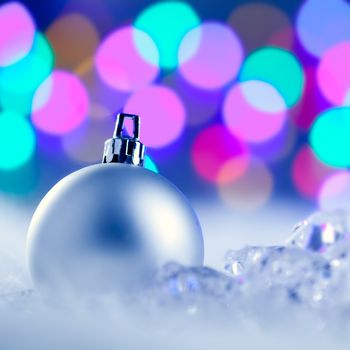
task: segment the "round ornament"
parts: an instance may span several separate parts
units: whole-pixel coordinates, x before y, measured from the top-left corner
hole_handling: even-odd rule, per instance
[[[49,191],[37,208],[29,228],[27,249],[30,272],[35,286],[52,290],[75,290],[81,292],[110,292],[137,287],[148,282],[156,269],[169,261],[175,261],[187,265],[201,265],[203,261],[203,240],[200,225],[196,215],[185,196],[170,182],[160,175],[148,170],[143,167],[145,147],[139,140],[139,117],[134,115],[120,114],[117,118],[116,128],[112,139],[106,140],[102,164],[89,166],[65,177]],[[134,126],[133,136],[124,135],[124,122],[126,118],[132,118]]]

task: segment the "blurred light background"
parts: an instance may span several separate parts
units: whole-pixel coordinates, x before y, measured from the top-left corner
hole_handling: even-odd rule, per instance
[[[286,237],[290,226],[318,208],[334,209],[340,206],[350,208],[350,3],[344,0],[262,1],[193,0],[187,1],[57,0],[41,2],[3,2],[0,6],[0,214],[2,246],[14,241],[16,236],[23,246],[27,225],[36,206],[45,193],[62,177],[82,167],[101,161],[104,141],[112,135],[116,112],[139,113],[142,122],[141,139],[147,148],[146,166],[170,179],[187,195],[197,211],[203,226],[206,244],[206,263],[219,266],[225,249],[247,244],[277,244]]]

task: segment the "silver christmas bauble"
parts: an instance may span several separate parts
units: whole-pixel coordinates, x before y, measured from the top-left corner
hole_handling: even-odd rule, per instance
[[[157,268],[169,261],[175,261],[187,265],[201,265],[203,261],[203,241],[200,225],[194,211],[185,197],[175,186],[163,177],[140,166],[111,162],[113,163],[93,165],[71,174],[62,180],[51,189],[39,205],[33,217],[28,233],[27,250],[29,266],[33,281],[36,286],[53,289],[72,289],[91,292],[111,292],[122,289],[126,290],[141,283],[146,283]]]

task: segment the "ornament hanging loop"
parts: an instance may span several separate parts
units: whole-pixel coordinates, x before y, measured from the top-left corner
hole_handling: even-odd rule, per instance
[[[113,138],[107,140],[105,144],[102,163],[124,163],[136,166],[143,166],[145,149],[144,145],[139,141],[140,129],[140,119],[138,115],[123,113],[119,113],[116,118],[116,124],[113,136]],[[124,124],[126,119],[131,119],[133,122],[133,133],[131,136],[123,134],[124,128]]]
[[[139,139],[140,131],[140,119],[138,115],[129,114],[123,113],[121,113],[117,115],[116,121],[116,125],[113,137],[116,138],[130,138],[134,140],[138,140]],[[133,122],[134,128],[133,132],[133,136],[127,137],[129,136],[123,136],[123,131],[124,127],[125,119],[131,119]]]

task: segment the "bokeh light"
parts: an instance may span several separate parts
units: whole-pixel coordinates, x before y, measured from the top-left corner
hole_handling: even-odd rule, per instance
[[[163,174],[193,196],[218,190],[220,198],[235,210],[250,210],[261,206],[270,198],[275,176],[277,197],[298,193],[301,200],[319,201],[321,208],[334,208],[337,201],[346,207],[348,169],[350,162],[350,73],[347,60],[350,55],[350,2],[346,0],[307,0],[287,5],[275,2],[241,1],[235,4],[195,3],[173,0],[119,5],[111,2],[103,4],[93,1],[72,0],[44,8],[39,3],[26,6],[23,2],[10,0],[0,6],[0,116],[13,115],[13,129],[25,124],[34,139],[26,160],[14,157],[15,165],[0,166],[0,191],[5,192],[41,191],[68,171],[90,164],[101,162],[104,141],[113,135],[116,114],[122,112],[139,114],[141,119],[141,140],[148,148],[144,167],[156,172],[159,164]],[[132,123],[126,123],[126,129],[132,133]],[[5,140],[18,137],[10,132]],[[0,155],[9,154],[0,148]]]
[[[243,65],[240,75],[240,81],[256,80],[260,80],[268,83],[275,87],[284,99],[287,106],[289,107],[295,105],[299,100],[302,94],[304,85],[304,75],[302,66],[295,56],[291,53],[282,49],[270,47],[265,47],[253,52],[246,60]]]
[[[113,111],[108,109],[107,106],[103,105],[100,104],[95,102],[91,102],[90,104],[89,113],[89,117],[93,120],[100,121],[108,119],[113,115]]]
[[[18,167],[13,168],[5,170],[6,169],[0,169],[0,187],[1,197],[4,198],[5,193],[12,197],[13,195],[21,197],[29,197],[37,192],[39,186],[42,180],[42,176],[40,176],[40,170],[37,163],[37,157],[34,156],[29,158],[26,162]],[[36,142],[36,148],[38,148],[38,144]]]
[[[243,58],[243,52],[241,44],[238,38],[231,28],[223,24],[215,22],[207,22],[187,33],[180,45],[179,52],[179,69],[181,74],[187,81],[195,86],[205,89],[217,89],[226,85],[236,77],[240,68]],[[193,56],[189,58],[188,54],[197,38],[200,38],[199,45]]]
[[[135,27],[147,33],[154,41],[159,51],[160,59],[159,65],[163,68],[169,69],[177,67],[178,62],[177,56],[180,43],[185,34],[190,30],[198,26],[200,22],[198,16],[189,4],[178,1],[166,1],[154,4],[145,9],[136,19],[134,23]],[[137,37],[136,41],[139,51],[144,57],[149,62],[157,64],[153,57],[149,55],[148,49],[144,44],[141,37]],[[189,52],[194,52],[193,46]],[[199,42],[197,37],[196,42]]]
[[[156,173],[159,173],[157,166],[153,160],[152,160],[150,156],[147,155],[145,156],[144,167],[147,169]]]
[[[75,129],[83,122],[87,115],[89,108],[89,99],[85,88],[79,79],[71,73],[59,70],[55,70],[50,77],[43,82],[39,87],[36,92],[33,99],[33,106],[32,121],[37,128],[46,133],[60,135],[67,133]]]
[[[4,170],[6,171],[13,170],[27,163],[33,155],[36,143],[35,134],[30,124],[27,119],[20,115],[12,112],[0,112],[0,170]]]
[[[97,70],[103,80],[112,87],[119,90],[129,92],[134,91],[149,84],[157,77],[159,70],[157,63],[159,59],[157,48],[149,35],[135,28],[128,26],[113,32],[102,42],[96,54],[95,59]],[[152,57],[153,64],[149,62],[140,55],[136,46],[136,41],[142,42],[144,50],[147,51],[148,57]]]
[[[104,110],[95,105],[90,108],[89,117],[81,126],[72,132],[65,135],[61,138],[62,147],[66,154],[74,161],[84,164],[91,164],[101,162],[102,158],[102,152],[104,143],[107,139],[111,138],[113,129],[115,124],[115,117],[110,114],[108,119]],[[158,173],[158,169],[155,163],[150,156],[146,155],[145,160],[144,167],[154,172]]]
[[[31,50],[27,56],[13,65],[0,69],[0,82],[1,86],[12,92],[32,92],[51,72],[53,65],[53,52],[45,36],[41,33],[37,33]]]
[[[112,136],[112,131],[114,127],[115,119],[110,115],[109,121],[104,115],[104,119],[95,119],[89,114],[90,118],[86,120],[83,124],[73,131],[67,134],[62,136],[62,147],[66,154],[72,159],[81,163],[92,163],[101,162],[102,158],[102,153],[104,142]]]
[[[186,120],[186,112],[181,100],[173,90],[164,86],[156,85],[151,85],[136,92],[128,99],[124,107],[125,112],[142,116],[142,128],[141,141],[147,146],[156,148],[165,146],[176,140],[181,134],[184,128]],[[128,133],[132,133],[132,130],[127,126]]]
[[[249,166],[244,174],[234,181],[230,182],[220,183],[219,188],[219,194],[224,203],[233,209],[240,211],[247,212],[256,210],[266,204],[271,196],[273,188],[273,177],[270,170],[262,161],[256,160],[252,160],[249,165]]]
[[[94,105],[100,112],[100,114],[104,114],[104,118],[109,117],[114,113],[121,110],[130,94],[119,90],[116,90],[110,86],[105,83],[98,73],[96,67],[93,66],[88,69],[80,72],[80,74],[77,74],[83,83],[88,92],[91,101],[91,105],[94,109]]]
[[[345,103],[350,91],[350,67],[349,63],[350,51],[350,42],[346,42],[337,45],[331,48],[324,53],[318,67],[317,73],[317,77],[320,89],[327,100],[336,105],[342,105]]]
[[[33,44],[36,29],[32,17],[25,7],[17,2],[9,2],[0,6],[0,66],[7,66],[13,64],[21,59],[28,54]]]
[[[99,35],[93,23],[85,16],[79,13],[72,13],[60,17],[52,23],[46,32],[47,37],[55,53],[56,61],[56,68],[69,69],[74,70],[85,60],[93,56],[99,43]]]
[[[317,78],[317,69],[313,66],[310,65],[304,68],[305,74],[305,85],[303,95],[299,103],[293,107],[293,108],[290,112],[291,119],[295,125],[299,128],[305,131],[309,129],[321,111],[331,106],[323,97],[319,89]]]
[[[341,107],[327,110],[318,117],[312,127],[310,138],[311,145],[317,156],[324,162],[329,165],[337,167],[346,167],[350,166],[350,151],[349,153],[350,145],[350,107]]]
[[[52,50],[44,35],[37,32],[33,45],[29,54],[19,61],[12,65],[0,69],[0,101],[3,108],[5,109],[17,111],[26,114],[30,112],[31,104],[34,92],[44,79],[45,80],[49,75],[53,68],[53,61],[54,59]]]
[[[338,209],[346,210],[350,211],[350,173],[348,170],[344,170],[337,173],[328,178],[324,183],[321,189],[319,194],[318,201],[320,209],[327,211],[340,210]]]
[[[215,124],[199,132],[194,142],[191,151],[191,156],[193,165],[196,171],[201,177],[207,181],[217,183],[221,183],[231,182],[242,176],[246,170],[249,162],[249,153],[247,147],[242,141],[230,134],[226,128],[220,124]]]
[[[328,166],[320,161],[315,155],[311,148],[307,145],[304,145],[298,152],[295,157],[292,166],[292,177],[294,185],[300,194],[304,197],[310,199],[316,199],[323,183],[326,179],[336,172],[336,169]]]
[[[296,29],[300,40],[306,50],[315,56],[319,57],[329,48],[341,42],[350,41],[350,4],[343,0],[307,0],[300,8],[296,24]]]
[[[254,157],[259,158],[268,163],[273,163],[281,160],[287,157],[290,153],[295,145],[296,141],[297,132],[296,128],[292,123],[286,122],[280,132],[279,131],[276,135],[262,143],[250,143],[249,146],[250,151]]]
[[[279,132],[283,127],[286,117],[286,107],[283,99],[276,89],[271,85],[261,81],[256,81],[252,80],[233,86],[226,96],[223,106],[223,115],[225,123],[231,132],[249,142],[262,142],[268,140]]]
[[[176,92],[181,98],[185,106],[187,114],[187,124],[193,126],[201,125],[213,118],[220,109],[223,98],[223,92],[220,90],[205,90],[197,88],[185,81],[178,73],[169,75],[162,80],[163,84],[170,87],[176,91]]]
[[[287,14],[277,7],[266,3],[251,3],[249,4],[244,4],[234,9],[229,18],[228,23],[236,32],[240,38],[244,47],[247,52],[251,52],[259,47],[266,46],[275,46],[289,49],[293,46],[294,38],[293,28],[290,20]]]

